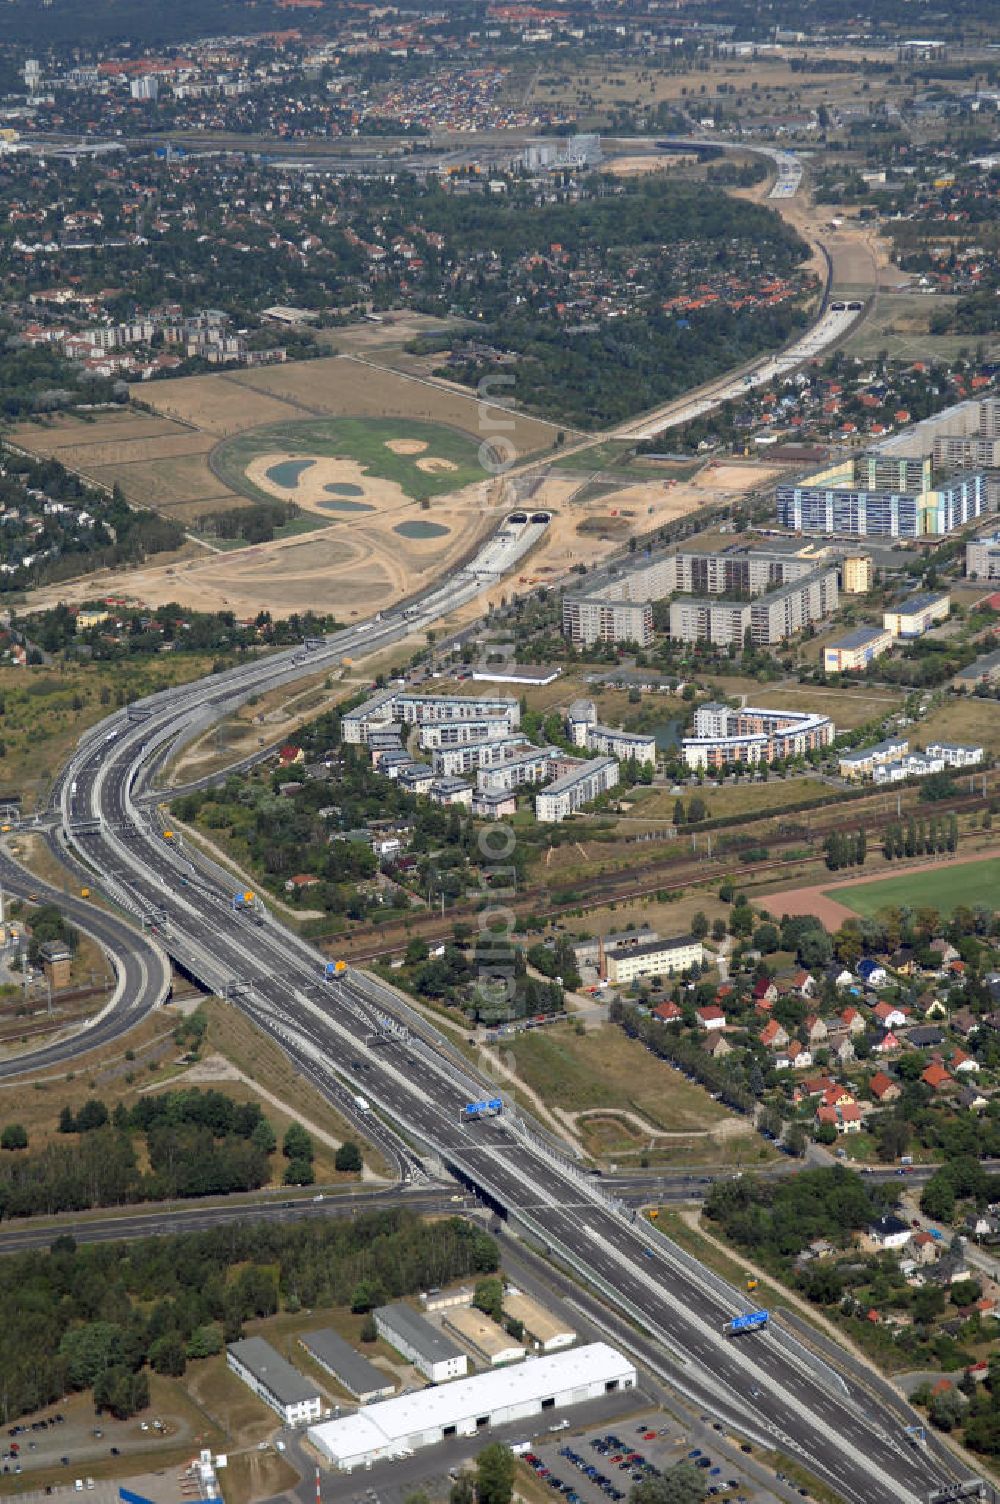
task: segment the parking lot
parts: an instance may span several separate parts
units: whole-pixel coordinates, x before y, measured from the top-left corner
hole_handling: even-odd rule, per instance
[[[661,1411],[640,1420],[634,1419],[586,1431],[583,1435],[566,1431],[537,1437],[522,1455],[523,1463],[566,1504],[624,1504],[632,1487],[645,1478],[658,1475],[684,1460],[704,1471],[708,1497],[729,1504],[772,1504],[778,1496],[749,1477],[737,1459],[738,1446],[714,1432],[707,1417],[699,1424],[683,1426]]]
[[[14,1423],[0,1431],[0,1480],[7,1481],[24,1474],[26,1482],[32,1473],[66,1473],[71,1486],[77,1476],[85,1479],[95,1466],[134,1454],[147,1453],[158,1448],[158,1444],[179,1439],[176,1427],[154,1419],[117,1420],[108,1415],[96,1416],[88,1396],[69,1395],[64,1402],[39,1416]]]

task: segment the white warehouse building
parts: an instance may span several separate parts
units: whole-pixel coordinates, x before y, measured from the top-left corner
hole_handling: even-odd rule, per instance
[[[307,1438],[336,1468],[347,1472],[458,1436],[475,1436],[493,1427],[524,1420],[636,1386],[636,1370],[629,1360],[602,1341],[591,1345],[526,1360],[513,1368],[502,1368],[359,1408],[357,1413],[310,1427]]]

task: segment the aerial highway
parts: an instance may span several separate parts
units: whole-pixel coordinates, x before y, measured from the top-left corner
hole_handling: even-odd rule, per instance
[[[545,521],[527,516],[492,539],[460,575],[413,604],[382,613],[379,619],[148,698],[87,732],[52,791],[64,841],[107,898],[140,923],[162,950],[206,987],[239,1008],[275,1039],[302,1073],[391,1157],[401,1182],[414,1186],[442,1168],[577,1275],[651,1338],[675,1387],[753,1441],[796,1457],[849,1504],[913,1504],[964,1472],[941,1444],[911,1445],[896,1415],[881,1415],[840,1376],[776,1323],[760,1334],[735,1340],[725,1329],[747,1309],[747,1298],[635,1215],[635,1210],[565,1156],[540,1128],[500,1099],[499,1110],[468,1112],[470,1103],[497,1102],[496,1091],[397,993],[359,971],[329,975],[327,958],[265,912],[237,907],[227,875],[168,836],[148,795],[166,759],[249,697],[322,669],[345,655],[386,645],[470,598],[509,568]],[[140,979],[138,988],[147,1007],[155,989]],[[128,1026],[128,1014],[107,1014],[120,1030]],[[73,1040],[48,1047],[70,1058]]]
[[[153,813],[139,808],[132,798],[150,752],[204,721],[206,695],[215,707],[230,704],[229,686],[217,679],[167,697],[146,722],[120,722],[86,741],[62,786],[67,833],[119,902],[155,925],[161,944],[204,984],[245,1011],[275,1037],[304,1074],[387,1148],[392,1141],[403,1180],[438,1162],[523,1228],[656,1337],[682,1388],[762,1442],[799,1455],[846,1498],[868,1504],[915,1499],[948,1476],[936,1454],[912,1449],[903,1436],[876,1424],[831,1372],[818,1371],[788,1335],[777,1330],[741,1345],[723,1334],[725,1325],[746,1307],[743,1298],[647,1227],[510,1111],[474,1122],[464,1118],[466,1104],[491,1096],[491,1085],[475,1077],[391,991],[358,973],[327,981],[324,957],[267,917],[234,911],[227,888],[165,836]],[[259,665],[269,683],[281,664]],[[406,1138],[391,1138],[397,1125]]]

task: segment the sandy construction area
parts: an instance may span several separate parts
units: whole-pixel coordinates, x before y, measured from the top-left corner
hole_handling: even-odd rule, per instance
[[[604,170],[615,176],[622,177],[638,176],[680,167],[696,166],[700,159],[694,154],[650,153],[616,157],[606,163]]]
[[[717,463],[706,466],[693,481],[696,488],[720,492],[741,492],[767,485],[784,472],[786,467],[757,464],[734,464]]]
[[[386,441],[385,447],[395,454],[402,455],[414,455],[421,454],[429,447],[425,441],[399,438]]]

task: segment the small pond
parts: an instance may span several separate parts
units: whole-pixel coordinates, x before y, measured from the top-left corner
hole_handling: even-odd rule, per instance
[[[284,460],[270,467],[266,472],[266,478],[273,483],[285,489],[295,489],[302,474],[314,465],[315,461],[311,460]]]
[[[450,529],[438,523],[417,520],[401,522],[394,527],[394,532],[405,538],[424,540],[448,535]]]

